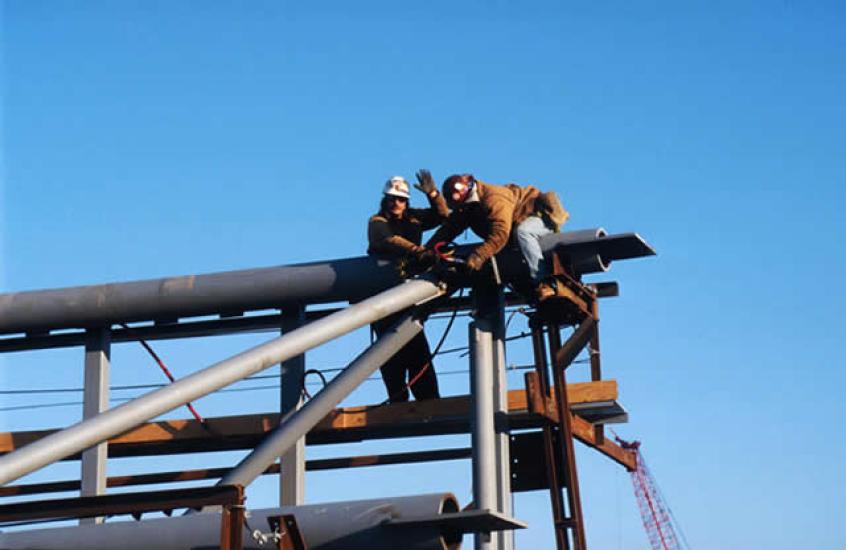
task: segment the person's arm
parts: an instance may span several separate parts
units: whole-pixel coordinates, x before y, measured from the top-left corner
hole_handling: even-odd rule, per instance
[[[454,210],[447,218],[441,226],[427,242],[425,247],[431,248],[439,242],[450,242],[464,231],[469,223],[460,212]]]
[[[421,209],[417,211],[417,216],[420,221],[423,230],[431,229],[438,226],[448,217],[450,212],[444,199],[439,192],[429,171],[425,169],[420,169],[416,175],[418,182],[415,187],[426,195],[430,205],[430,209]]]
[[[491,230],[489,235],[484,242],[477,246],[467,259],[468,268],[478,271],[485,262],[505,247],[509,239],[512,226],[513,216],[513,205],[505,201],[493,203],[488,216],[491,223]]]
[[[395,256],[418,255],[425,251],[424,247],[417,245],[401,236],[395,234],[389,225],[386,219],[380,216],[375,216],[370,219],[368,226],[368,237],[369,245],[368,252]]]
[[[420,209],[416,212],[421,224],[423,231],[432,229],[442,224],[448,217],[450,212],[442,195],[436,189],[432,195],[427,196],[431,207],[427,209]]]

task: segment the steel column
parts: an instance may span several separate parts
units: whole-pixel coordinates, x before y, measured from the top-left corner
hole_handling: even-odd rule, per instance
[[[105,327],[86,330],[84,377],[83,419],[93,418],[109,407],[110,354],[110,330]],[[107,456],[108,442],[102,442],[82,452],[81,463],[81,497],[103,495],[106,491],[107,467]],[[102,523],[103,517],[89,517],[80,519],[80,524],[93,523]]]
[[[594,322],[595,323],[592,329],[592,334],[588,346],[591,368],[591,381],[598,381],[602,379],[601,370],[601,357],[599,331],[599,300],[595,298],[592,302],[592,311]],[[597,444],[601,445],[605,440],[604,424],[598,424],[594,426],[594,434]]]
[[[274,462],[276,457],[290,449],[347,396],[400,349],[422,330],[422,324],[409,313],[394,325],[391,329],[364,352],[300,409],[289,416],[231,471],[219,481],[218,485],[236,484],[246,486],[262,474],[268,466]]]
[[[594,323],[592,318],[586,318],[562,347],[561,342],[560,329],[559,325],[549,325],[548,341],[551,355],[557,360],[553,367],[553,379],[555,386],[555,393],[559,415],[558,429],[565,465],[567,496],[569,515],[566,525],[572,534],[573,550],[586,550],[586,538],[581,503],[579,483],[576,464],[571,415],[566,388],[566,378],[565,371],[589,340]]]
[[[493,324],[490,319],[482,317],[472,322],[469,327],[470,351],[470,368],[472,403],[472,439],[473,457],[472,461],[473,475],[473,494],[475,507],[480,510],[495,510],[498,504],[497,491],[497,474],[496,465],[497,453],[494,417],[494,400],[495,386],[493,370],[494,355],[493,350]],[[498,550],[498,539],[490,533],[479,532],[474,537],[476,550]]]
[[[123,432],[197,398],[201,397],[365,325],[416,304],[433,299],[444,292],[441,287],[427,280],[419,279],[404,283],[286,335],[248,350],[159,389],[46,437],[0,458],[0,484],[4,484]]]
[[[301,437],[291,448],[280,457],[280,506],[293,506],[303,504],[305,499],[305,438]],[[299,409],[302,405],[302,391],[304,382],[305,360],[305,354],[301,354],[284,362],[280,366],[280,414],[283,418],[286,413]],[[299,328],[305,324],[305,308],[301,305],[290,305],[282,308],[282,324],[281,329],[283,335]]]
[[[497,510],[509,517],[513,517],[511,487],[510,446],[510,435],[507,424],[508,406],[508,388],[506,368],[505,326],[504,311],[504,295],[501,287],[498,287],[494,298],[495,308],[492,314],[493,325],[492,341],[493,345],[494,403],[495,427],[497,431],[495,436],[496,454]],[[504,530],[496,533],[500,550],[512,550],[514,546],[514,532],[510,530]]]
[[[568,550],[570,546],[564,521],[566,517],[565,505],[561,489],[561,480],[559,470],[559,465],[555,451],[555,429],[551,423],[544,421],[543,430],[543,438],[546,472],[550,495],[554,529],[557,550]],[[545,412],[549,412],[546,404],[550,389],[549,375],[547,363],[543,327],[537,320],[532,319],[532,341],[535,364]]]

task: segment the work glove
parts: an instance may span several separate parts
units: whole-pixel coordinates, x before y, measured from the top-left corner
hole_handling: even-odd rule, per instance
[[[440,258],[437,253],[433,250],[429,249],[425,249],[417,255],[417,260],[418,264],[421,268],[425,270],[437,264]]]
[[[430,172],[426,169],[420,169],[416,174],[416,176],[418,183],[413,186],[428,196],[438,192],[436,185]]]
[[[466,264],[466,271],[471,272],[475,272],[481,270],[482,266],[484,263],[478,256],[474,254],[470,254],[465,260]]]
[[[468,259],[460,256],[454,256],[448,263],[449,267],[457,274],[463,276],[469,276],[473,274],[477,270],[469,263]]]

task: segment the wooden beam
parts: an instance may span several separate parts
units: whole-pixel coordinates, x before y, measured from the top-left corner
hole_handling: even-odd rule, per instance
[[[597,442],[594,425],[579,417],[571,413],[573,436],[583,443],[595,449],[623,466],[630,471],[636,470],[636,455],[632,451],[624,449],[607,438],[602,438],[602,442]]]
[[[325,417],[309,434],[308,441],[311,444],[385,437],[401,437],[424,434],[461,433],[467,430],[470,407],[470,396],[459,396],[425,401],[417,401],[379,406],[352,407],[337,409]],[[202,424],[193,419],[164,420],[145,424],[109,440],[109,457],[121,457],[240,449],[253,447],[264,435],[279,423],[279,414],[273,413],[209,418]],[[613,380],[568,384],[568,397],[571,404],[614,401],[618,398],[617,383]],[[8,453],[58,430],[33,431],[0,433],[0,454]],[[508,399],[509,414],[513,418],[530,416],[525,389],[509,390]]]

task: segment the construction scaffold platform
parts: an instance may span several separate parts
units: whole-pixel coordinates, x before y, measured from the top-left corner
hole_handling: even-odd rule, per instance
[[[586,538],[574,449],[576,439],[633,472],[637,454],[605,437],[604,424],[627,421],[627,411],[619,404],[617,381],[602,379],[599,330],[599,300],[619,294],[617,282],[585,283],[583,275],[608,271],[611,262],[654,255],[652,248],[636,233],[609,235],[602,229],[559,233],[541,241],[557,281],[556,294],[532,309],[516,291],[526,272],[515,249],[503,250],[483,276],[445,279],[435,271],[401,282],[390,263],[367,257],[240,271],[102,285],[0,294],[0,353],[82,346],[85,352],[84,420],[61,429],[0,433],[0,495],[12,501],[0,506],[0,526],[80,517],[80,525],[0,532],[0,548],[113,548],[117,539],[121,548],[261,548],[312,549],[399,548],[459,548],[464,534],[472,532],[476,549],[513,550],[513,530],[527,527],[512,508],[512,493],[543,490],[549,493],[557,549],[586,550]],[[470,394],[425,401],[339,408],[343,400],[422,329],[422,320],[437,312],[469,312],[472,318],[468,334]],[[108,405],[111,344],[129,342],[150,342],[272,330],[282,335],[110,409]],[[451,493],[305,505],[305,471],[468,459],[472,462],[473,501],[462,507]],[[159,416],[281,363],[281,409],[264,414],[203,418],[192,407],[190,419],[156,420]],[[311,398],[304,402],[305,352],[395,313],[401,316],[394,326],[355,358]],[[164,455],[246,449],[250,452],[234,467],[107,476],[107,458]],[[471,434],[471,446],[305,460],[305,446],[443,434]],[[518,308],[528,315],[534,362],[524,368],[524,387],[506,387],[506,308]],[[261,475],[280,475],[280,508],[245,509],[244,489]],[[80,460],[80,479],[18,484],[14,481],[58,461]],[[179,490],[109,494],[106,489],[185,481],[213,481],[216,485]],[[590,382],[567,383],[567,370],[585,348],[589,350]],[[76,491],[79,498],[21,500],[31,495]],[[104,518],[128,513],[140,521],[104,522]],[[167,517],[143,519],[143,513],[162,511]],[[473,289],[469,297],[452,295],[464,286]]]

